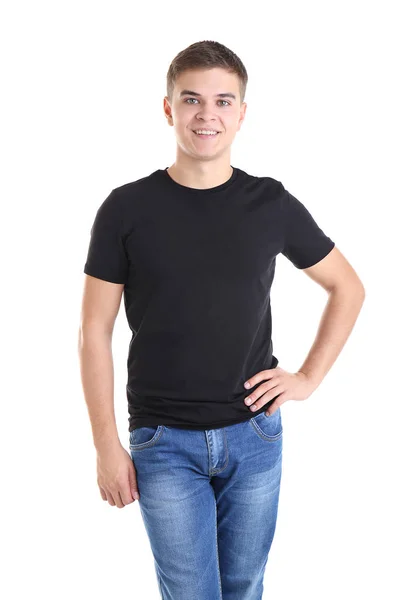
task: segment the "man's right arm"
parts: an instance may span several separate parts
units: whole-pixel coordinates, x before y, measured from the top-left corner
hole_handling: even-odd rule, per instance
[[[114,409],[114,372],[112,352],[112,336],[114,325],[119,309],[124,288],[124,284],[115,284],[86,274],[85,280],[78,339],[78,348],[82,385],[90,419],[95,447],[99,451],[121,445],[116,425]]]

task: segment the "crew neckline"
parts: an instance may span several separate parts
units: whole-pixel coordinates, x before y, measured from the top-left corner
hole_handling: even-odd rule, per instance
[[[221,184],[210,188],[202,188],[202,189],[185,186],[177,182],[171,177],[167,171],[168,167],[164,169],[159,169],[159,171],[163,176],[164,178],[173,189],[181,190],[183,192],[199,195],[205,195],[213,193],[222,191],[232,185],[236,181],[238,174],[239,169],[231,165],[233,172],[229,179]]]

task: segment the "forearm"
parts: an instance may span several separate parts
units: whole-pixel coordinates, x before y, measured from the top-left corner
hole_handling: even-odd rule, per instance
[[[328,301],[321,318],[317,334],[313,344],[306,358],[299,371],[305,374],[317,387],[329,371],[345,344],[353,328],[363,304],[365,296],[364,289],[360,286],[349,287],[344,285],[329,292]]]
[[[78,348],[82,386],[91,424],[94,442],[97,451],[116,444],[120,444],[115,418],[114,407],[114,374],[111,335],[103,331],[99,331],[93,326],[81,326],[79,332]]]

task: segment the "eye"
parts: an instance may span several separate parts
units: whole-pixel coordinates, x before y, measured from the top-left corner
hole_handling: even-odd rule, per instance
[[[195,98],[187,98],[185,101],[185,103],[189,103],[189,100],[195,100],[197,102],[199,101]],[[219,102],[225,102],[226,104],[227,105],[231,105],[231,103],[225,100],[219,100]]]

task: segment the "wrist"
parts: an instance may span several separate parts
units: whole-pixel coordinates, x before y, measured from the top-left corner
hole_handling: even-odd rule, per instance
[[[94,443],[97,453],[101,453],[110,451],[115,449],[121,446],[121,443],[117,433],[108,434],[103,434],[94,437]]]
[[[297,374],[303,375],[306,380],[311,386],[315,389],[319,386],[323,378],[319,376],[318,375],[303,369],[298,369]]]

